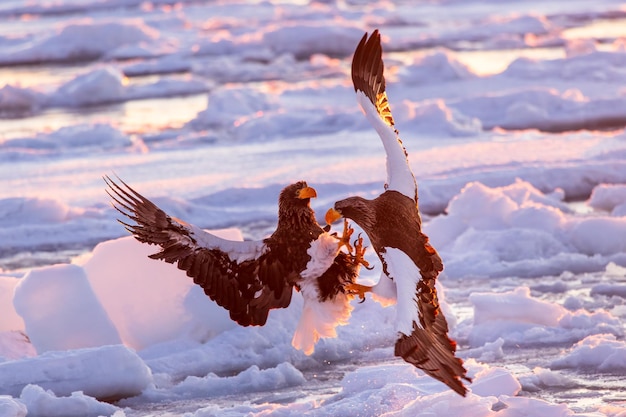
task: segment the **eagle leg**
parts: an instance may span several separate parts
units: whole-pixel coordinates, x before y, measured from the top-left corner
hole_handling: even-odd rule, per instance
[[[350,254],[352,258],[353,265],[356,266],[361,265],[368,270],[371,270],[375,267],[370,266],[369,262],[364,259],[364,255],[367,247],[363,245],[363,239],[360,233],[357,238],[353,243],[354,247],[354,255]]]
[[[360,284],[354,283],[349,283],[344,286],[344,290],[345,290],[347,294],[354,295],[358,295],[358,296],[361,300],[365,300],[365,294],[372,291],[372,286],[368,286]]]
[[[344,245],[350,255],[354,250],[350,242],[350,238],[354,231],[354,229],[349,226],[347,219],[344,219],[344,225],[342,235],[341,237],[337,236],[335,232],[333,235],[339,240],[339,245],[338,250]]]

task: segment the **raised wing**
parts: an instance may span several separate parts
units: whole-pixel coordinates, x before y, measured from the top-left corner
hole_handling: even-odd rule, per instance
[[[243,326],[265,324],[270,309],[287,307],[291,299],[293,282],[290,273],[284,265],[274,257],[266,244],[262,241],[233,241],[220,238],[192,225],[171,217],[149,200],[134,190],[120,179],[118,184],[106,175],[104,179],[108,186],[107,192],[114,201],[113,206],[122,214],[136,224],[130,224],[119,220],[134,237],[141,242],[160,246],[161,250],[149,257],[170,263],[174,263],[198,284],[211,299],[229,311],[232,319]]]
[[[385,88],[384,67],[382,59],[382,49],[379,31],[375,30],[369,38],[367,33],[363,36],[354,53],[352,64],[352,78],[358,102],[370,124],[375,128],[381,139],[387,155],[387,182],[385,188],[397,191],[417,201],[417,187],[415,179],[408,162],[407,153],[398,135],[390,109]]]

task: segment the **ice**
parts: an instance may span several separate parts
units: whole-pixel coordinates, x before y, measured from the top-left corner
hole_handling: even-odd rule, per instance
[[[273,368],[260,370],[258,366],[254,365],[234,376],[228,377],[220,377],[211,373],[203,377],[190,376],[171,389],[164,390],[156,389],[146,389],[139,397],[125,401],[130,404],[148,400],[153,401],[176,400],[196,398],[203,398],[226,395],[241,395],[252,392],[276,391],[288,387],[295,387],[305,384],[306,380],[300,371],[288,362],[284,362]]]
[[[134,351],[122,345],[107,345],[102,347],[47,352],[36,357],[0,363],[0,394],[17,397],[24,394],[24,389],[31,394],[37,394],[38,390],[27,387],[32,384],[47,390],[51,390],[56,396],[68,396],[75,392],[80,391],[89,396],[101,399],[116,399],[138,395],[152,383],[152,376],[150,370]]]
[[[578,217],[558,199],[543,194],[529,184],[521,181],[504,187],[491,188],[479,183],[470,183],[455,197],[451,200],[447,209],[447,215],[434,219],[425,227],[437,248],[447,256],[446,272],[448,276],[459,277],[469,274],[499,276],[504,273],[527,276],[531,262],[536,273],[548,274],[566,265],[568,270],[579,270],[583,262],[591,270],[601,270],[612,260],[621,259],[626,235],[624,218],[610,216]],[[491,216],[483,216],[488,211]],[[595,257],[589,262],[589,256]],[[594,267],[594,260],[599,262]]]
[[[12,307],[13,303],[13,296],[15,288],[20,282],[18,278],[0,275],[0,305],[7,307],[3,309],[3,313],[0,317],[0,332],[15,330],[24,330],[24,323],[22,319],[15,311]]]
[[[15,310],[24,320],[26,333],[39,354],[49,351],[57,351],[121,343],[120,339],[117,331],[93,290],[83,269],[75,265],[60,265],[53,266],[32,270],[24,276],[16,287],[13,299]]]
[[[55,417],[96,417],[104,415],[111,415],[116,412],[119,408],[104,402],[100,402],[93,398],[84,394],[80,391],[73,392],[68,396],[58,396],[50,390],[45,390],[37,385],[27,385],[22,391],[20,395],[20,400],[26,407],[28,411],[28,416]]]
[[[39,63],[49,61],[67,61],[91,59],[96,59],[107,52],[119,47],[130,44],[136,44],[142,42],[150,42],[159,37],[158,31],[149,27],[139,20],[129,20],[125,22],[96,22],[88,19],[82,22],[70,24],[62,28],[58,33],[36,40],[13,46],[4,50],[0,55],[0,64],[16,64]]]
[[[26,417],[28,409],[26,405],[10,396],[0,395],[0,415],[10,417]]]
[[[37,111],[45,103],[46,99],[45,95],[31,88],[16,86],[5,84],[0,90],[0,115],[12,117],[26,115]]]
[[[624,417],[624,339],[626,255],[626,151],[624,13],[618,1],[536,2],[529,13],[527,3],[446,1],[415,4],[404,0],[368,2],[307,1],[222,2],[111,0],[60,0],[42,3],[5,0],[0,5],[0,359],[0,415],[155,417],[351,415],[508,417],[519,416]],[[275,228],[277,193],[289,182],[305,179],[320,195],[312,203],[320,218],[327,208],[347,195],[378,196],[385,179],[384,150],[358,108],[350,80],[350,57],[361,36],[377,28],[382,32],[389,104],[418,182],[424,229],[445,262],[437,289],[453,337],[473,379],[465,399],[393,356],[395,308],[354,300],[350,321],[337,329],[337,338],[321,339],[310,357],[290,346],[304,301],[297,291],[289,308],[271,311],[266,327],[238,327],[177,267],[146,257],[157,250],[128,237],[104,190],[103,175],[118,175],[171,215],[223,234],[232,239],[262,239]],[[376,283],[381,266],[370,248],[365,255],[376,269],[361,272],[362,283]]]
[[[620,373],[626,369],[626,345],[623,340],[617,340],[614,334],[598,334],[589,336],[576,343],[563,357],[555,360],[551,363],[551,367],[555,369],[574,368],[581,368],[594,371]]]
[[[331,27],[314,22],[310,23],[301,22],[297,24],[280,25],[269,29],[263,35],[263,44],[267,45],[277,54],[289,53],[298,59],[307,58],[314,54],[321,53],[333,57],[341,57],[350,55],[353,51],[355,46],[363,35],[362,30],[354,25],[337,23]]]
[[[128,82],[123,73],[111,66],[108,66],[79,76],[60,87],[54,94],[51,99],[53,105],[77,107],[102,103],[122,101],[125,91],[124,87]]]
[[[590,313],[585,310],[569,311],[562,306],[531,297],[529,288],[521,287],[509,292],[472,293],[469,299],[474,308],[474,326],[470,329],[469,340],[471,346],[477,347],[490,342],[494,342],[502,338],[505,345],[556,344],[578,339],[586,336],[604,332],[619,336],[624,334],[619,319],[604,311]]]
[[[610,212],[615,216],[622,216],[626,215],[626,186],[619,184],[602,184],[595,187],[589,199],[588,204],[593,208]]]
[[[227,311],[209,300],[185,273],[174,266],[166,263],[153,261],[147,256],[156,252],[156,248],[141,244],[130,236],[125,238],[104,242],[95,248],[89,259],[83,261],[83,268],[94,293],[103,306],[125,344],[139,350],[158,343],[185,336],[193,336],[199,340],[204,340],[236,326],[230,319]],[[226,230],[216,233],[227,238],[236,239],[242,237],[236,230]],[[196,296],[196,291],[200,293],[200,297]]]

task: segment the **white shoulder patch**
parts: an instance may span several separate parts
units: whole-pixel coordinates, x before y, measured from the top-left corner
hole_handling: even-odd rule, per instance
[[[255,259],[262,255],[267,248],[263,241],[239,241],[224,239],[203,230],[195,226],[183,222],[183,224],[191,230],[191,236],[196,240],[198,245],[210,249],[217,249],[227,253],[230,259],[239,263],[246,261]]]

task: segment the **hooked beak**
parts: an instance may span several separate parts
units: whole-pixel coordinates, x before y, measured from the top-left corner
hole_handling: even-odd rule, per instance
[[[326,223],[330,225],[338,220],[342,217],[341,213],[334,209],[335,208],[331,208],[326,212],[325,217],[325,219]]]
[[[301,189],[297,191],[297,196],[299,199],[316,198],[317,196],[316,190],[314,188],[310,187],[306,187]]]

